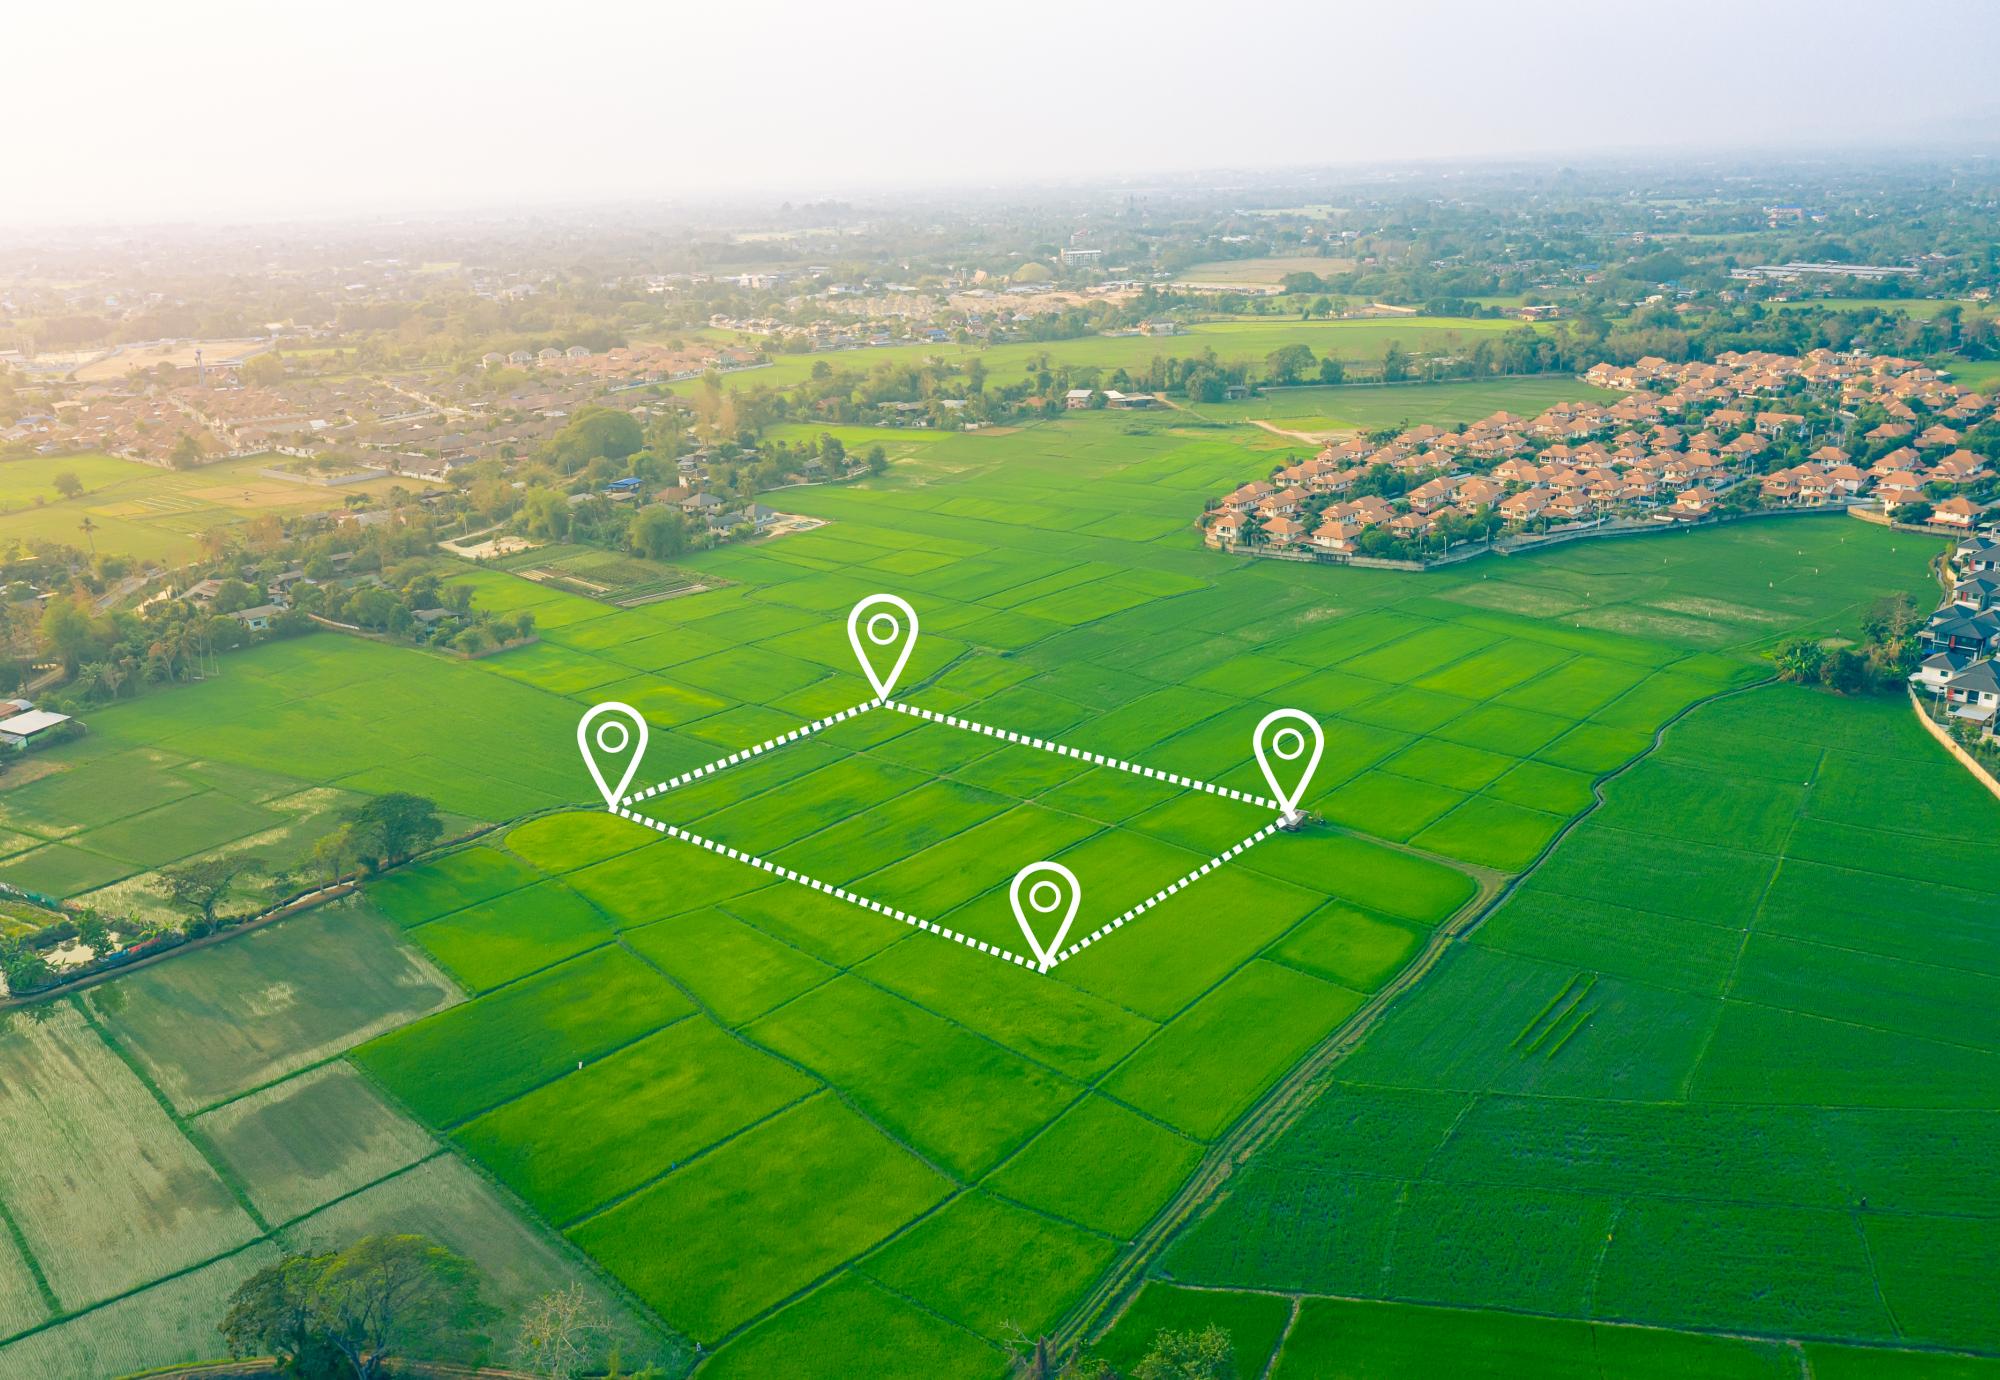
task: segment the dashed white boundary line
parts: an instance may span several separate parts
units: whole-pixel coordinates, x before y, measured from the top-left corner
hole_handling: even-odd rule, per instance
[[[1076,759],[1273,810],[1281,809],[1279,802],[1257,795],[1059,743],[1055,741],[999,728],[954,715],[944,714],[896,701],[888,701],[887,706],[899,712],[933,722]]]
[[[768,739],[763,742],[698,767],[625,797],[622,804],[633,805],[697,779],[710,775],[775,748],[812,735],[832,725],[854,717],[880,706],[883,700],[871,699]]]
[[[621,806],[615,813],[672,837],[692,843],[711,851],[862,908],[867,909],[1019,966],[1033,968],[1038,965],[1021,955],[843,888],[833,885],[683,828],[671,825]]]
[[[1279,830],[1283,819],[1277,819],[1061,951],[1046,968],[1023,956],[869,898],[633,810],[629,807],[884,705],[901,713],[932,722],[1272,810],[1280,810],[1280,803],[1265,797],[1056,742],[895,701],[875,697],[626,796],[612,813],[721,855],[1022,967],[1047,972]]]
[[[1064,961],[1146,912],[1168,897],[1184,889],[1195,881],[1215,870],[1278,830],[1282,821],[1274,821],[1165,887],[1155,894],[1071,945],[1057,956],[1056,962]]]

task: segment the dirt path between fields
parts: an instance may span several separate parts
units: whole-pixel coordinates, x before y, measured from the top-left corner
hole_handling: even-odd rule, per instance
[[[1697,710],[1715,702],[1775,684],[1773,677],[1723,691],[1691,703],[1657,728],[1647,749],[1593,783],[1593,803],[1570,820],[1518,875],[1474,874],[1479,890],[1438,927],[1417,957],[1318,1045],[1211,1147],[1195,1173],[1085,1298],[1062,1319],[1053,1336],[1064,1347],[1075,1346],[1109,1328],[1137,1294],[1152,1263],[1178,1233],[1223,1194],[1236,1169],[1297,1121],[1325,1090],[1333,1067],[1355,1048],[1394,1003],[1433,970],[1452,944],[1467,937],[1549,859],[1567,838],[1605,803],[1604,788],[1650,758],[1662,745],[1669,730]]]
[[[1317,448],[1325,443],[1326,435],[1286,429],[1268,421],[1257,419],[1251,419],[1250,424],[1271,434],[1284,438],[1299,441]]]

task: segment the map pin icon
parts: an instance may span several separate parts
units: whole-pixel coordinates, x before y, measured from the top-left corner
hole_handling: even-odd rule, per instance
[[[1038,963],[1038,971],[1046,973],[1057,961],[1061,946],[1075,918],[1080,902],[1080,886],[1074,874],[1061,864],[1049,860],[1028,865],[1017,873],[1010,886],[1009,898],[1021,930]],[[1052,917],[1061,911],[1060,922],[1046,948],[1038,939],[1034,926],[1034,916]]]
[[[1286,824],[1296,824],[1300,818],[1298,807],[1324,752],[1324,734],[1316,719],[1303,711],[1287,708],[1272,711],[1259,722],[1254,735],[1254,753],[1265,778],[1280,804]],[[1284,779],[1296,777],[1296,784],[1288,791]]]
[[[622,702],[604,702],[593,707],[580,719],[577,735],[582,756],[609,809],[617,812],[639,768],[648,742],[648,726],[638,711]],[[623,767],[614,787],[608,778],[607,771],[617,769],[622,761]]]
[[[913,652],[918,630],[917,616],[911,605],[900,597],[889,594],[874,594],[859,601],[849,613],[847,627],[850,643],[879,701],[886,701]],[[887,665],[886,673],[878,671],[878,665]],[[893,650],[900,641],[900,651]]]

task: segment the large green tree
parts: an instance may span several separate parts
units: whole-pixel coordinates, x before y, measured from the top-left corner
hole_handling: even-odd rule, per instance
[[[251,1275],[234,1293],[219,1329],[234,1355],[274,1354],[287,1374],[304,1377],[352,1376],[353,1380],[380,1380],[399,1357],[415,1354],[476,1361],[488,1345],[483,1329],[496,1313],[481,1300],[482,1274],[471,1262],[418,1235],[367,1236],[338,1251],[289,1255]]]
[[[684,515],[677,510],[663,505],[653,505],[641,509],[634,515],[627,534],[630,547],[637,554],[656,560],[670,559],[683,553],[688,545],[688,527]]]
[[[442,835],[444,826],[434,801],[409,793],[390,793],[373,798],[345,813],[342,818],[356,856],[374,871],[403,860],[435,843]]]
[[[601,407],[587,407],[580,410],[549,442],[548,455],[565,473],[576,471],[592,460],[601,457],[622,461],[644,446],[644,433],[638,422],[629,413]]]

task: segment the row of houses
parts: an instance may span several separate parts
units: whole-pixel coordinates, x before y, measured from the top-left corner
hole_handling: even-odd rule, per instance
[[[1951,591],[1917,636],[1927,655],[1909,679],[1912,685],[1935,696],[1945,717],[1973,725],[1982,741],[1996,740],[1996,719],[2000,719],[2000,601],[2000,539],[1986,533],[1960,542],[1948,565]]]

